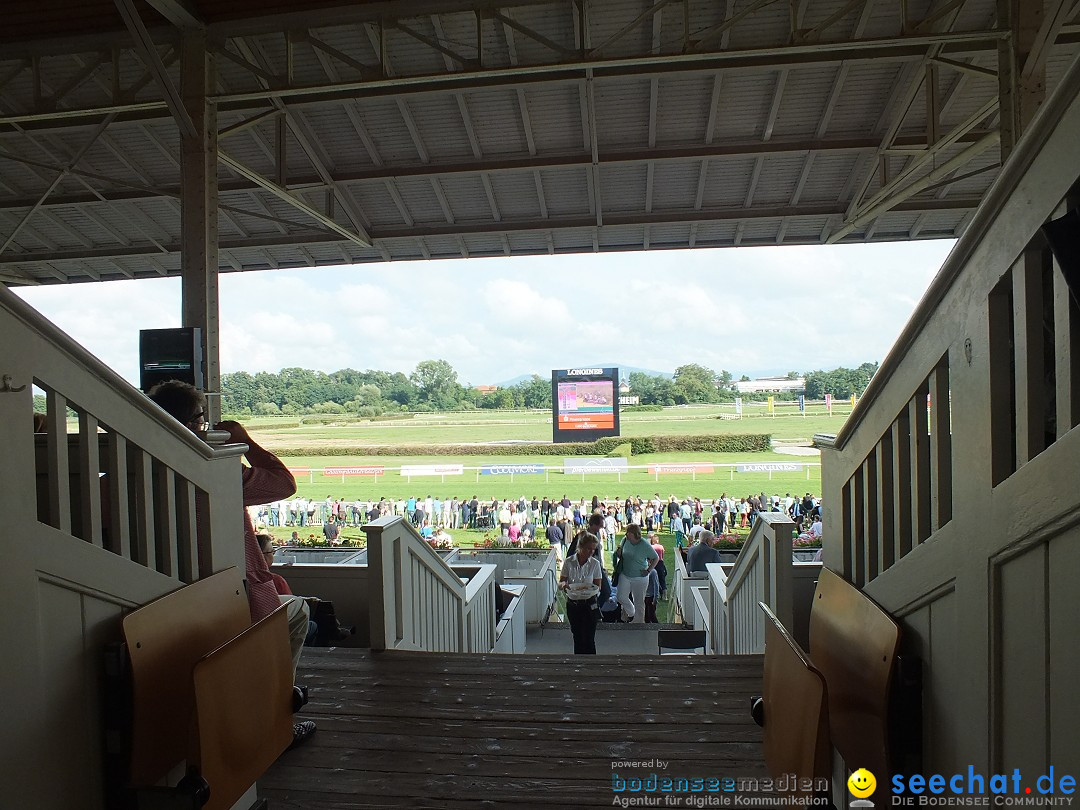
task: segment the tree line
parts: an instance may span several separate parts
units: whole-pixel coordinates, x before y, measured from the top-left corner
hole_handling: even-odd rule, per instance
[[[370,417],[388,413],[481,409],[551,409],[551,381],[536,374],[513,385],[484,393],[459,382],[457,371],[445,360],[421,361],[411,374],[373,370],[344,369],[329,373],[301,368],[286,368],[277,373],[241,371],[222,375],[222,411],[236,416],[323,413]],[[628,379],[632,395],[639,397],[639,404],[665,406],[733,401],[733,374],[723,369],[719,373],[696,363],[678,366],[671,377],[632,372]],[[806,373],[806,397],[821,400],[826,392],[841,400],[861,394],[879,364],[866,362],[855,369],[842,368]],[[756,396],[742,395],[745,400]]]
[[[265,415],[319,413],[373,416],[398,411],[418,412],[486,408],[549,408],[551,403],[550,382],[537,376],[511,387],[486,394],[459,382],[457,373],[446,360],[426,360],[419,363],[411,374],[373,370],[344,369],[329,373],[299,368],[286,368],[275,374],[268,372],[238,372],[222,375],[222,406],[224,412],[236,415]]]

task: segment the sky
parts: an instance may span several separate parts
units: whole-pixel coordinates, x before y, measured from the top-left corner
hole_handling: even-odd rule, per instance
[[[411,372],[421,360],[445,359],[457,370],[461,384],[495,384],[532,372],[548,378],[552,369],[614,363],[670,373],[688,362],[752,377],[857,365],[883,359],[950,250],[952,240],[860,245],[739,248],[406,262],[227,274],[220,275],[222,372],[258,372],[299,366],[328,372],[344,368]],[[127,379],[138,384],[138,329],[180,327],[180,285],[179,278],[14,288],[17,293]]]

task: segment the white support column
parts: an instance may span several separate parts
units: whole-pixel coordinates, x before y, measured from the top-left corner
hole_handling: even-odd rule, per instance
[[[181,93],[185,108],[195,126],[195,136],[181,138],[181,231],[182,321],[185,326],[200,327],[203,336],[205,389],[208,395],[209,421],[220,419],[220,373],[219,350],[217,136],[216,108],[206,98],[212,88],[214,71],[213,58],[208,49],[205,32],[189,31],[183,34]]]

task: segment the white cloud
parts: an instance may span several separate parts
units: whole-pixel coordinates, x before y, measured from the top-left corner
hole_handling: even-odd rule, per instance
[[[482,384],[584,363],[612,362],[670,372],[683,363],[697,363],[741,375],[848,366],[883,358],[947,254],[949,242],[828,247],[752,248],[403,263],[222,275],[220,292],[223,371],[273,371],[294,365],[329,371],[345,367],[411,372],[422,359],[446,359],[465,383]],[[138,329],[180,326],[180,287],[178,279],[24,288],[19,294],[130,380],[137,379]]]
[[[13,289],[54,323],[131,382],[137,383],[139,371],[138,330],[144,329],[177,327],[181,325],[180,296],[180,283],[178,279],[151,279],[138,281],[121,281]]]

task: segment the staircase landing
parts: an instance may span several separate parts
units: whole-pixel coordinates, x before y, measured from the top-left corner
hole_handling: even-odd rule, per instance
[[[653,772],[675,778],[765,777],[760,730],[749,717],[749,696],[761,693],[761,656],[710,657],[505,655],[479,655],[385,652],[337,648],[324,650],[304,649],[300,681],[309,686],[311,699],[302,716],[316,721],[320,730],[306,746],[284,754],[260,782],[260,795],[270,798],[273,810],[337,810],[402,806],[448,808],[609,807],[613,804],[612,773],[641,777]],[[614,761],[655,759],[669,763],[664,769],[613,767]]]

